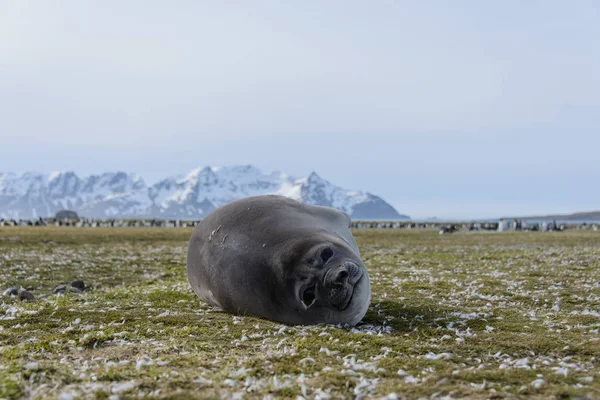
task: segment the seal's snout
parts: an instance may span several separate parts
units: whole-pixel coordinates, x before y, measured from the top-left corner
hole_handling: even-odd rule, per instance
[[[328,295],[327,297],[330,305],[335,308],[341,310],[345,310],[351,302],[355,286],[360,280],[364,274],[363,269],[358,265],[351,261],[345,261],[336,268],[331,268],[326,276],[326,280],[328,288]]]
[[[348,283],[354,285],[360,278],[362,274],[362,270],[359,266],[352,262],[345,262],[334,271],[332,271],[331,278],[331,284],[344,284]]]

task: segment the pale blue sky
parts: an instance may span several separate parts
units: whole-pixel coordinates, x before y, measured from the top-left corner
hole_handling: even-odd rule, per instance
[[[138,171],[148,182],[205,165],[253,164],[266,170],[280,169],[301,176],[314,171],[339,186],[368,190],[383,197],[401,212],[416,217],[478,217],[600,209],[600,1],[288,1],[147,1],[57,2],[0,0],[0,171],[72,169],[83,175],[108,170]]]

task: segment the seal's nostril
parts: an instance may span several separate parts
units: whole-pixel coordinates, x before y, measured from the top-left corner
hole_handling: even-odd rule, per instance
[[[342,283],[346,281],[349,275],[345,268],[342,268],[337,272],[335,280],[336,283]]]

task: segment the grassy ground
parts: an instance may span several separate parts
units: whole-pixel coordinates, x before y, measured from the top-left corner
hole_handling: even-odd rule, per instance
[[[166,229],[0,228],[0,289],[13,286],[32,287],[36,296],[49,293],[56,284],[79,278],[96,288],[86,293],[51,297],[30,303],[3,297],[0,306],[0,398],[42,397],[75,398],[133,398],[142,396],[168,398],[264,398],[363,398],[522,398],[600,398],[600,232],[522,233],[461,233],[441,236],[432,231],[355,231],[373,284],[372,305],[362,324],[353,329],[328,326],[290,327],[250,317],[238,317],[214,311],[199,302],[188,286],[185,276],[185,252],[190,229]]]

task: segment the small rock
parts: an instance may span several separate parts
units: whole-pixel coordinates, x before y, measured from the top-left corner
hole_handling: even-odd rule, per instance
[[[64,284],[60,284],[56,286],[55,287],[53,291],[54,294],[63,293],[65,293],[67,289],[67,286]]]
[[[75,288],[80,289],[78,290],[83,291],[85,287],[85,284],[83,280],[73,280],[70,285]]]
[[[24,290],[20,291],[19,292],[19,296],[20,300],[25,301],[25,300],[30,301],[36,300],[35,299],[35,297],[31,292]]]
[[[17,296],[19,293],[18,289],[16,288],[8,288],[3,292],[3,296]]]

